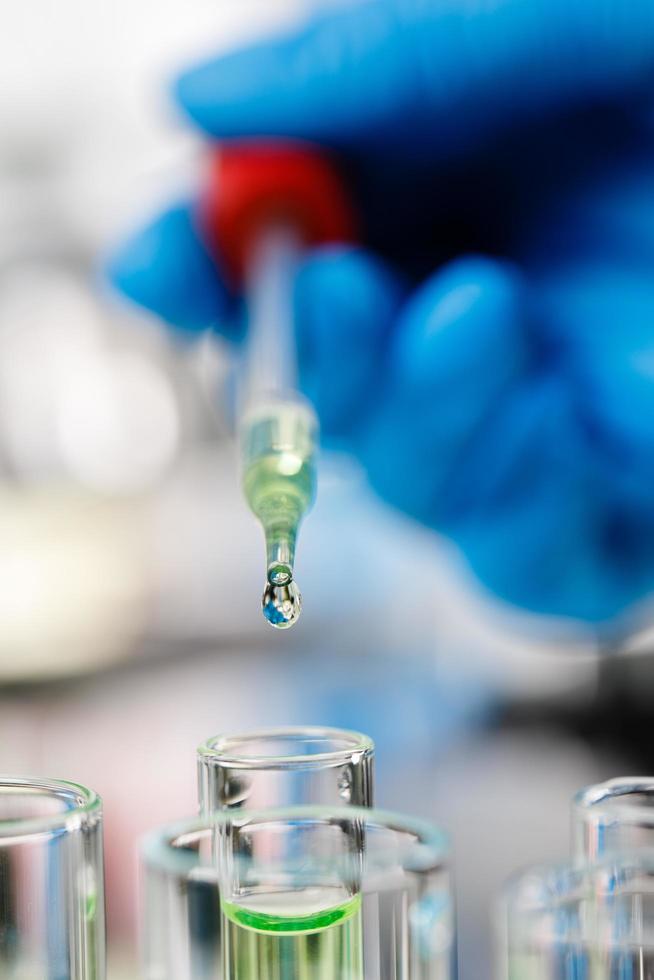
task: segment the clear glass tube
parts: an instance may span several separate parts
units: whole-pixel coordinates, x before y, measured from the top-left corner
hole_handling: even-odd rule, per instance
[[[259,730],[243,734],[219,735],[209,739],[198,748],[198,775],[200,812],[206,814],[244,807],[255,809],[303,804],[373,806],[374,744],[368,736],[348,730],[314,727],[287,727]]]
[[[64,781],[3,776],[0,780],[0,976],[5,980],[102,980],[105,975],[105,931],[101,801],[94,792],[80,785]]]
[[[247,274],[248,328],[239,430],[244,494],[250,509],[262,525],[266,544],[266,573],[262,610],[267,621],[277,628],[289,628],[299,619],[302,602],[295,578],[295,552],[299,527],[314,501],[316,490],[316,453],[318,438],[318,419],[312,406],[297,390],[297,362],[293,308],[293,287],[301,244],[295,231],[288,225],[274,223],[259,232],[250,251]]]
[[[654,976],[654,853],[642,852],[627,856],[611,855],[599,862],[575,867],[544,867],[525,872],[509,882],[498,910],[496,980],[652,980]]]
[[[576,862],[593,861],[605,854],[631,851],[649,847],[654,849],[654,777],[620,777],[582,789],[573,799],[572,814],[573,856]]]
[[[159,963],[146,976],[147,980],[172,977],[182,980],[377,980],[382,977],[406,980],[452,980],[454,973],[454,914],[450,880],[448,841],[441,831],[423,822],[362,807],[297,807],[279,810],[227,812],[156,831],[145,840],[142,853],[150,905],[163,909],[168,922]],[[223,938],[220,949],[189,940],[188,920],[193,917],[193,884],[217,877],[221,884],[214,911],[221,923]]]
[[[293,726],[214,736],[198,748],[198,780],[200,813],[207,816],[227,810],[233,812],[245,807],[258,809],[299,804],[352,805],[371,806],[373,801],[374,745],[371,739],[360,733],[340,729]],[[211,866],[205,862],[200,871],[192,864],[184,889],[186,907],[183,913],[178,909],[179,896],[163,902],[161,896],[165,889],[154,867],[145,865],[146,890],[143,914],[143,952],[145,975],[151,980],[180,980],[217,977],[216,965],[221,959],[221,927],[217,879]],[[170,937],[179,931],[181,921],[186,934],[169,947]],[[189,972],[184,973],[178,962],[180,954]]]

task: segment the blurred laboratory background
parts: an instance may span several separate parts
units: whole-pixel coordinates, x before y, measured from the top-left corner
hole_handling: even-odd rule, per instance
[[[351,727],[369,733],[377,744],[377,803],[433,819],[451,832],[456,852],[462,980],[488,976],[490,899],[509,872],[528,862],[561,857],[568,851],[569,798],[579,786],[620,773],[647,772],[654,768],[650,707],[654,668],[647,625],[598,640],[592,629],[565,622],[541,621],[498,604],[475,585],[452,546],[377,501],[353,461],[335,456],[322,462],[318,503],[306,525],[299,561],[306,610],[296,630],[278,635],[259,615],[262,536],[241,498],[226,395],[230,353],[216,338],[182,340],[111,293],[99,272],[108,247],[162,204],[194,187],[203,146],[168,102],[169,80],[191,59],[297,17],[301,3],[249,0],[219,4],[205,0],[65,0],[8,6],[0,43],[0,771],[71,778],[93,787],[104,797],[110,978],[120,980],[137,975],[137,839],[156,823],[191,814],[196,806],[194,748],[211,733],[293,722]],[[352,588],[339,591],[338,568],[348,567]]]

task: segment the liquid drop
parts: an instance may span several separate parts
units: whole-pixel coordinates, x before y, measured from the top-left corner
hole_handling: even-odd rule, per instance
[[[262,599],[262,609],[264,617],[274,628],[283,629],[289,628],[296,623],[301,613],[302,603],[301,595],[295,581],[291,579],[284,585],[274,585],[268,582],[265,588]]]

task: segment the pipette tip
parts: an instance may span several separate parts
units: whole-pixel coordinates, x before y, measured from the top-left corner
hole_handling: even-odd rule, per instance
[[[264,590],[262,601],[262,609],[265,619],[274,627],[278,629],[287,629],[294,625],[299,618],[302,606],[302,598],[297,585],[291,577],[284,584],[278,585],[268,581]]]
[[[283,586],[289,584],[293,578],[293,569],[289,563],[281,561],[275,561],[268,566],[267,575],[268,582],[274,586]]]

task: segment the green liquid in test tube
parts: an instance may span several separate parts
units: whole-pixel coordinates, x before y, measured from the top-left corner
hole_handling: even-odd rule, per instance
[[[247,906],[224,902],[223,907],[225,925],[224,950],[226,980],[362,980],[361,900],[359,894],[340,902],[336,890],[312,889],[286,896],[268,896],[256,903],[250,902]]]
[[[456,975],[454,914],[448,840],[438,828],[404,816],[355,806],[300,806],[268,809],[225,811],[161,829],[150,836],[143,845],[149,913],[145,920],[146,974],[152,980],[367,980],[454,980]],[[207,886],[194,894],[191,884]],[[211,900],[200,904],[193,900],[209,896]]]
[[[200,809],[207,816],[228,810],[235,824],[233,840],[225,842],[227,877],[225,894],[220,887],[219,940],[213,944],[216,972],[201,980],[348,980],[362,980],[361,898],[357,884],[360,874],[361,837],[358,823],[348,829],[345,823],[325,841],[318,821],[309,819],[305,837],[289,822],[272,819],[270,826],[253,833],[252,840],[242,839],[238,813],[252,806],[260,813],[300,803],[303,807],[329,804],[338,807],[346,800],[355,806],[372,805],[374,745],[368,737],[357,732],[313,726],[290,726],[211,737],[198,749]]]
[[[219,852],[225,877],[221,887],[223,980],[363,980],[362,903],[361,881],[364,838],[360,817],[333,820],[329,809],[298,807],[293,810],[261,811],[252,818],[244,811],[242,826],[236,816]]]

